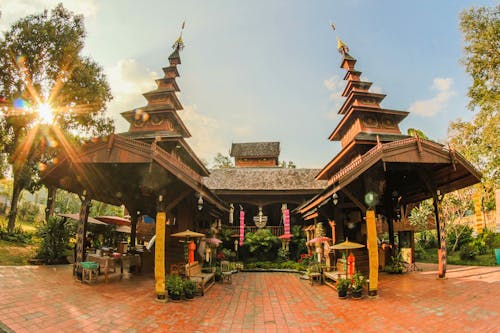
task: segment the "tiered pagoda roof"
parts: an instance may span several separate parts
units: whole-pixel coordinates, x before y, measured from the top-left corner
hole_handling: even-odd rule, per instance
[[[180,77],[177,65],[181,65],[180,51],[184,48],[181,35],[174,44],[174,50],[168,58],[169,62],[169,66],[163,68],[164,77],[156,80],[157,88],[142,95],[147,99],[147,104],[143,107],[123,112],[122,116],[129,122],[130,126],[128,132],[119,134],[136,140],[148,143],[154,142],[160,147],[190,167],[202,176],[207,176],[209,172],[191,149],[184,139],[192,136],[179,116],[177,112],[184,109],[176,94],[180,90],[175,78]]]
[[[362,81],[361,77],[362,73],[355,68],[356,59],[349,54],[345,44],[339,41],[339,51],[344,55],[340,67],[346,70],[344,78],[347,82],[346,86],[341,95],[347,98],[337,113],[343,117],[329,137],[329,141],[341,141],[342,151],[323,168],[317,176],[318,179],[328,179],[343,167],[353,160],[360,157],[379,142],[390,142],[409,137],[402,134],[398,124],[407,116],[409,112],[381,108],[380,104],[386,95],[372,92],[369,90],[373,82]]]

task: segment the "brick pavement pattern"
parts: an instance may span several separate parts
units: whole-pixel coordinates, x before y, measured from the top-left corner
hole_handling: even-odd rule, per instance
[[[284,273],[239,273],[234,275],[232,284],[217,284],[203,297],[197,297],[191,301],[159,303],[154,300],[154,279],[149,276],[135,276],[127,280],[113,277],[108,285],[104,284],[101,276],[97,285],[82,284],[73,280],[70,266],[40,266],[0,267],[0,331],[28,332],[254,332],[379,332],[383,330],[390,332],[500,332],[500,267],[476,267],[448,266],[448,279],[438,281],[436,265],[422,265],[423,271],[397,275],[380,274],[379,297],[375,299],[345,300],[338,299],[335,291],[326,286],[318,285],[311,286],[307,281],[299,279],[296,274]]]

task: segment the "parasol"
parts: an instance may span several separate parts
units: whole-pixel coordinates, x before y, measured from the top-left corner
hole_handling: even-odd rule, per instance
[[[334,245],[329,248],[339,250],[345,250],[361,248],[365,247],[366,246],[358,243],[348,241],[348,239],[345,240],[345,241]]]
[[[72,219],[78,221],[79,219],[79,214],[68,214],[63,213],[59,214],[56,214],[59,216]],[[100,221],[93,218],[89,216],[87,220],[88,223],[97,224],[106,225],[106,223]]]
[[[221,241],[223,240],[218,239],[214,237],[209,238],[205,239],[206,243],[208,243],[212,245],[217,245],[223,242]]]
[[[193,238],[198,238],[203,237],[206,235],[204,234],[192,231],[188,229],[187,230],[180,232],[172,234],[170,235],[173,237],[177,237],[182,238],[180,237]]]
[[[309,243],[320,243],[331,240],[331,238],[323,236],[321,237],[317,237],[310,240]]]
[[[118,226],[122,225],[124,226],[128,226],[132,223],[129,220],[118,216],[96,216],[95,219],[105,223],[114,225]]]
[[[278,237],[280,239],[289,239],[293,237],[293,234],[284,234]]]
[[[350,242],[346,237],[346,239],[345,241],[334,245],[330,247],[331,249],[340,250],[346,250],[346,259],[348,250],[360,248],[362,248],[366,246],[358,243],[352,242]],[[346,268],[345,270],[346,272],[346,279],[347,277],[348,273]],[[347,265],[347,262],[345,262],[344,265]]]

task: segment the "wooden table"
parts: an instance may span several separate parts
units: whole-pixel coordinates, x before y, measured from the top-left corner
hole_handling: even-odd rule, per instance
[[[109,279],[109,273],[110,269],[116,270],[117,263],[120,267],[120,277],[123,277],[124,265],[128,270],[134,264],[139,271],[141,270],[141,262],[139,254],[131,255],[122,255],[121,257],[101,256],[94,254],[87,254],[87,261],[95,262],[99,264],[99,270],[104,269],[105,278],[105,282],[108,283]]]

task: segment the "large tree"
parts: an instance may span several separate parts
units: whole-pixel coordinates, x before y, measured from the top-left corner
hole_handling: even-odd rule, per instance
[[[467,122],[460,119],[450,124],[449,131],[450,143],[462,153],[482,171],[484,177],[483,184],[490,197],[486,200],[492,202],[492,189],[500,187],[500,116],[499,112],[500,104],[499,82],[500,68],[500,5],[492,7],[471,8],[461,13],[460,22],[460,27],[464,35],[465,44],[463,61],[466,71],[472,77],[472,84],[469,89],[468,94],[470,100],[468,108],[475,113],[471,121]]]
[[[43,166],[42,162],[55,154],[54,148],[69,147],[63,141],[67,140],[68,135],[84,137],[99,136],[113,131],[113,122],[104,115],[107,102],[112,98],[108,82],[100,66],[91,59],[81,55],[86,35],[83,16],[72,13],[59,4],[52,11],[28,16],[14,23],[0,40],[0,94],[4,102],[2,108],[4,127],[4,135],[0,136],[4,150],[12,167],[14,182],[8,227],[11,232],[14,228],[19,195],[23,189],[33,190],[37,188],[38,173]]]

